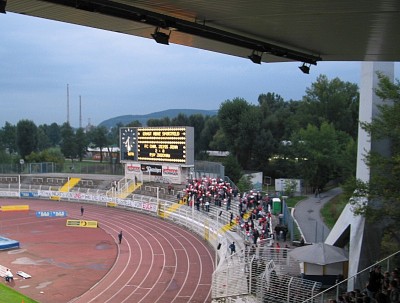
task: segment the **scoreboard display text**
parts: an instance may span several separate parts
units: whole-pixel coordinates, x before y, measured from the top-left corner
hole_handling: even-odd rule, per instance
[[[194,143],[188,144],[188,141],[193,141],[193,134],[188,134],[188,130],[193,129],[188,127],[146,127],[144,128],[135,128],[135,131],[129,131],[130,136],[135,135],[135,138],[131,138],[130,142],[134,142],[135,146],[130,147],[132,151],[136,156],[134,160],[138,161],[163,162],[179,163],[188,164],[188,146],[189,144],[189,153],[193,148]],[[124,159],[124,155],[128,155],[124,151],[126,148],[126,135],[121,140],[121,160],[132,160],[134,159]],[[121,130],[121,135],[129,132],[126,130]],[[189,163],[192,157],[189,154]],[[189,136],[192,140],[187,140]]]

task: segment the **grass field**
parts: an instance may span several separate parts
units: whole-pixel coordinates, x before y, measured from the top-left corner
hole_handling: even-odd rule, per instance
[[[38,302],[27,297],[19,293],[13,289],[4,284],[0,284],[0,303],[38,303]]]

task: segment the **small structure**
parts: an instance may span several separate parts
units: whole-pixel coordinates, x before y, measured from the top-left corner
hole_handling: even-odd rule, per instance
[[[348,269],[348,252],[342,248],[323,243],[314,244],[296,248],[289,252],[289,256],[299,262],[300,269],[303,277],[309,280],[317,281],[322,283],[323,288],[331,286],[337,283],[337,281],[347,277]]]
[[[0,236],[0,250],[2,250],[15,249],[20,247],[19,241],[14,240],[3,237]]]
[[[282,203],[280,198],[272,198],[272,213],[275,215],[280,215],[278,214],[282,213]]]

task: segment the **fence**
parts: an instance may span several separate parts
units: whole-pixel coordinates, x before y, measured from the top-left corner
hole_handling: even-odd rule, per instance
[[[66,173],[93,174],[120,175],[124,175],[125,173],[123,164],[119,163],[84,161],[73,161],[75,162],[68,161],[62,164],[59,164],[51,162],[34,163],[16,164],[0,164],[0,174],[22,174],[57,173],[65,172]],[[207,176],[215,178],[223,178],[225,174],[224,166],[220,163],[204,161],[195,161],[194,171],[192,177],[195,178],[200,178],[204,176]]]
[[[375,268],[375,266],[380,265],[385,271],[390,272],[390,269],[394,268],[398,262],[398,258],[400,257],[400,250],[377,262],[370,266],[359,272],[355,275],[341,281],[337,281],[337,284],[317,294],[309,297],[301,302],[304,303],[322,303],[327,302],[328,299],[334,299],[339,302],[339,297],[344,295],[348,293],[347,289],[353,289],[354,294],[358,293],[360,297],[366,296],[365,287],[367,284],[369,272]],[[354,289],[353,285],[358,285],[362,287]],[[384,293],[386,291],[383,289],[379,290]],[[397,258],[397,262],[395,261]]]
[[[372,266],[355,276],[345,280],[319,294],[320,283],[302,278],[299,263],[291,258],[288,253],[291,249],[273,247],[269,241],[260,242],[257,246],[248,246],[240,247],[236,253],[231,254],[228,248],[231,241],[243,240],[237,232],[229,231],[230,211],[224,211],[224,216],[219,216],[220,210],[210,212],[198,211],[191,207],[155,197],[134,194],[128,198],[108,197],[105,190],[89,189],[83,189],[66,192],[60,192],[58,186],[48,186],[28,184],[23,193],[20,189],[0,184],[0,196],[11,197],[30,197],[46,199],[57,195],[63,200],[80,203],[84,202],[107,206],[110,202],[118,207],[144,213],[165,219],[189,229],[194,233],[204,238],[215,250],[218,262],[212,277],[212,297],[214,301],[224,301],[242,296],[248,302],[291,303],[310,302],[323,303],[325,299],[335,297],[347,288],[346,282],[353,282],[361,279],[362,274],[369,270]],[[398,256],[398,252],[379,262],[389,268],[391,258]]]
[[[0,164],[0,174],[30,174],[53,173],[67,173],[90,174],[122,175],[124,175],[124,168],[121,163],[109,164],[111,163],[89,162],[80,162],[71,162],[60,164],[49,162],[37,163],[13,164]]]

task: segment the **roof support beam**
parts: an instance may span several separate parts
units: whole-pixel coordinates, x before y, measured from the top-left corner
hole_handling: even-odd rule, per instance
[[[285,47],[239,35],[201,24],[177,18],[151,11],[113,1],[103,0],[43,0],[46,2],[73,7],[95,13],[98,13],[114,17],[150,25],[156,27],[170,30],[172,29],[187,34],[197,36],[216,41],[244,48],[261,53],[266,53],[275,56],[315,65],[323,58],[312,54],[296,50],[293,48]]]

